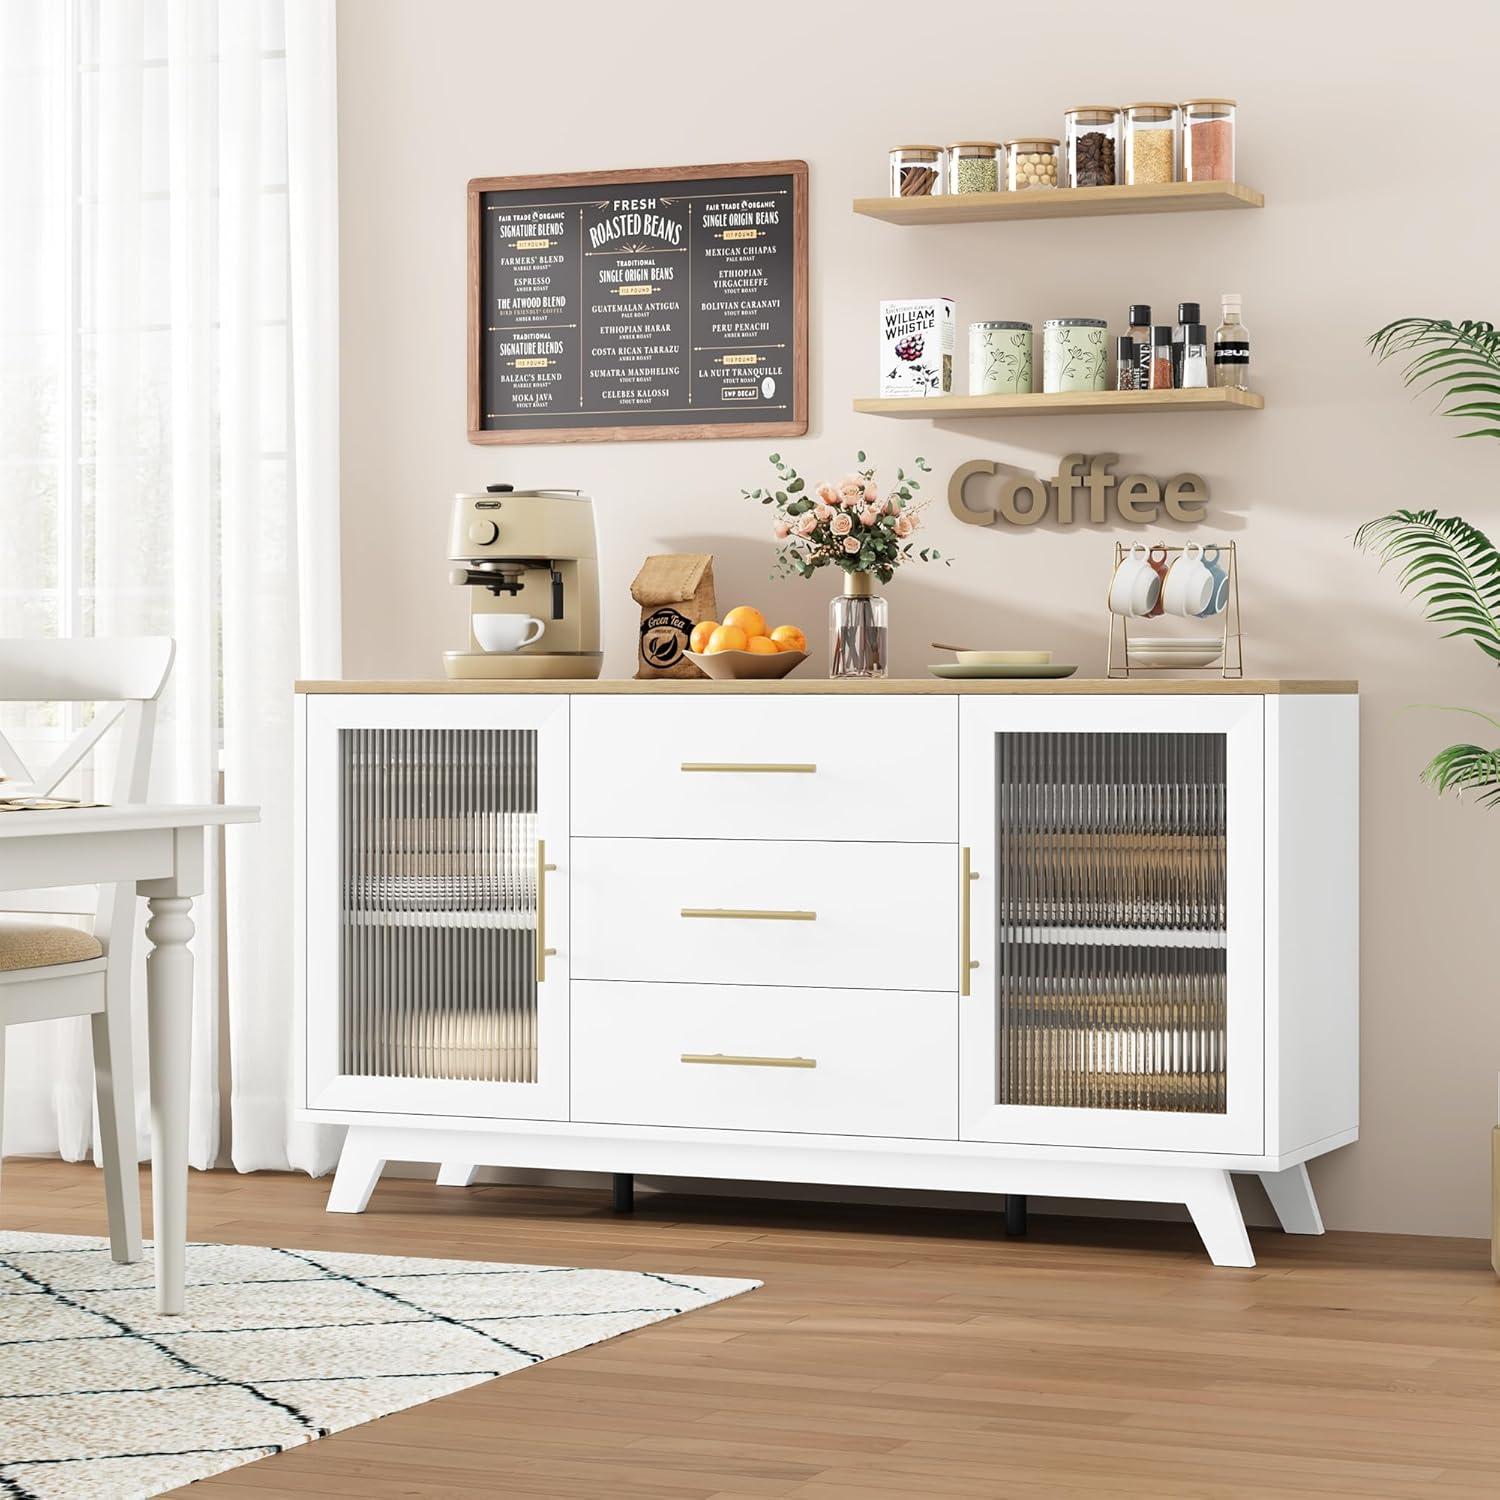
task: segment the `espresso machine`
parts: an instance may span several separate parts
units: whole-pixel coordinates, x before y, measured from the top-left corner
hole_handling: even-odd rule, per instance
[[[468,589],[470,609],[468,650],[444,652],[447,676],[458,679],[544,679],[597,678],[602,666],[596,536],[591,498],[577,490],[518,490],[500,483],[482,493],[455,495],[449,537],[450,581]]]

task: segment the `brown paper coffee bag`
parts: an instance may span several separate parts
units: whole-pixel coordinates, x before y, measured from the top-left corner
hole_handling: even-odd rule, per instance
[[[648,556],[633,583],[630,592],[641,608],[636,679],[695,678],[704,675],[685,655],[692,627],[699,620],[716,618],[711,554],[681,554]]]

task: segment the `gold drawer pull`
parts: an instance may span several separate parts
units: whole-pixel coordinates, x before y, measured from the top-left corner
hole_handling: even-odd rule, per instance
[[[796,1068],[811,1069],[817,1066],[816,1059],[801,1057],[785,1057],[715,1054],[681,1054],[681,1061],[686,1064],[701,1064],[739,1066]]]
[[[682,762],[680,768],[682,772],[749,773],[815,773],[818,769],[816,763],[742,763]]]
[[[801,910],[771,910],[704,908],[682,908],[680,914],[683,918],[703,918],[792,921],[816,921],[816,912]]]

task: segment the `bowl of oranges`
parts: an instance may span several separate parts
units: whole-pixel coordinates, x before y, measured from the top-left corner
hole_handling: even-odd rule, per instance
[[[716,680],[755,679],[778,679],[787,675],[807,658],[807,644],[804,632],[795,625],[768,626],[765,616],[753,606],[731,608],[722,621],[704,620],[693,625],[687,656],[709,677]]]

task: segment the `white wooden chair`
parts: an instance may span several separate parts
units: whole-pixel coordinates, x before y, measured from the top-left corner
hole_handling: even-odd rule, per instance
[[[94,914],[92,932],[15,915],[0,915],[0,1124],[3,1128],[5,1033],[9,1025],[76,1015],[90,1015],[98,1105],[100,1145],[113,1260],[132,1263],[142,1257],[141,1211],[135,1145],[135,1107],[130,1008],[136,891],[133,883],[103,881],[93,894],[86,888],[18,894],[0,891],[0,911]],[[43,769],[33,774],[10,742],[0,732],[0,797],[45,797],[55,792],[111,729],[119,725],[118,766],[107,800],[117,805],[145,801],[158,698],[171,670],[175,643],[166,638],[0,640],[0,702],[95,703],[95,718]],[[26,811],[0,811],[0,817],[27,818]]]

